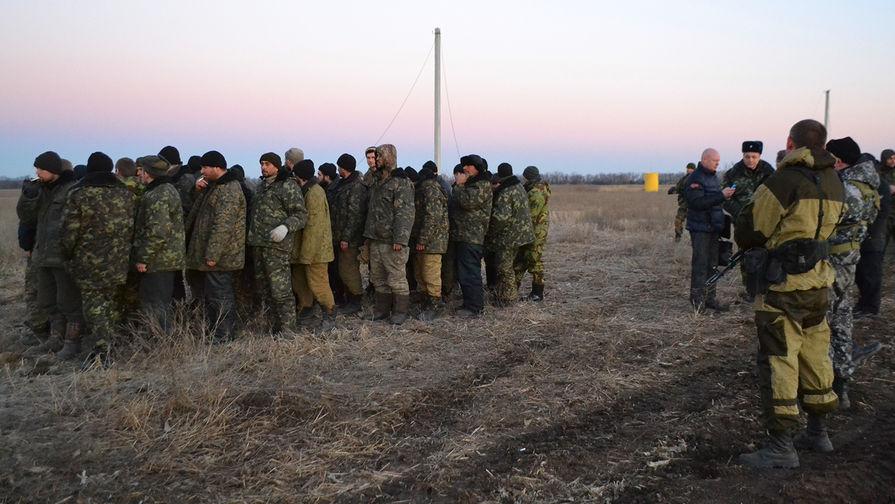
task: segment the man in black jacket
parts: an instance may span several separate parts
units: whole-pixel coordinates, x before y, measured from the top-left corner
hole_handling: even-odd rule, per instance
[[[882,280],[883,274],[882,267],[887,238],[887,224],[890,218],[893,202],[892,192],[887,181],[881,175],[878,190],[880,197],[880,207],[877,216],[868,229],[868,234],[861,246],[861,256],[856,269],[856,281],[859,291],[859,298],[854,310],[854,317],[879,314]],[[886,160],[884,155],[889,154],[889,158],[895,157],[895,152],[888,150],[883,152],[883,164]],[[881,164],[880,171],[884,168]]]
[[[716,172],[721,159],[717,150],[710,148],[703,151],[700,163],[685,184],[685,198],[688,206],[686,227],[690,234],[692,247],[690,300],[695,309],[701,313],[706,307],[718,311],[725,311],[727,307],[716,302],[714,287],[706,289],[704,284],[711,273],[718,265],[719,237],[725,222],[722,205],[725,201],[730,199],[734,192],[732,188],[721,188]]]

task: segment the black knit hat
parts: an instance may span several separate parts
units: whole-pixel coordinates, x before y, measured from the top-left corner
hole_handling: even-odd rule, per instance
[[[245,182],[245,172],[242,166],[238,164],[234,164],[229,170],[233,175],[234,179],[240,182]]]
[[[523,177],[528,180],[534,180],[540,176],[538,167],[533,166],[529,166],[524,169],[523,173]]]
[[[268,152],[260,156],[259,163],[264,162],[265,161],[273,165],[278,169],[282,168],[282,163],[281,159],[279,155],[273,152]]]
[[[407,177],[410,181],[415,183],[415,182],[419,180],[419,173],[412,167],[409,166],[404,168],[404,172]]]
[[[479,171],[484,171],[485,167],[484,160],[479,156],[475,154],[472,154],[461,157],[460,164],[464,166],[470,165],[475,167]]]
[[[60,156],[55,151],[48,151],[39,155],[35,158],[34,165],[35,168],[41,169],[57,175],[62,174],[62,164]]]
[[[86,165],[80,164],[76,165],[73,169],[74,176],[76,180],[79,180],[83,178],[87,171],[87,169]]]
[[[169,145],[164,147],[159,151],[158,155],[165,158],[171,165],[178,165],[182,164],[182,163],[178,149],[174,147]]]
[[[114,162],[109,156],[101,152],[94,152],[89,156],[87,164],[87,173],[111,173],[114,167]]]
[[[309,159],[305,159],[295,164],[293,168],[293,173],[299,178],[306,181],[314,178],[315,172],[315,166],[313,161]]]
[[[508,163],[504,162],[499,165],[497,174],[502,178],[512,176],[513,174],[513,170],[512,166]]]
[[[763,150],[763,143],[760,141],[744,141],[742,144],[742,153],[752,152],[756,153],[761,154]]]
[[[347,153],[344,153],[338,157],[337,164],[339,168],[341,168],[349,172],[354,172],[356,169],[356,159],[351,155]]]
[[[194,155],[189,158],[188,165],[188,171],[191,173],[198,173],[201,169],[202,164],[201,160],[201,156]]]
[[[323,163],[319,168],[319,170],[323,175],[328,176],[331,180],[335,180],[337,177],[337,169],[335,164],[329,163]]]
[[[218,151],[213,150],[207,152],[202,156],[201,161],[201,166],[206,167],[216,167],[221,168],[227,170],[227,163],[225,157]]]
[[[895,155],[895,150],[890,149],[886,149],[884,150],[883,150],[880,156],[880,162],[884,164],[887,160],[888,159],[894,155]]]
[[[453,174],[455,174],[455,175],[463,172],[463,164],[456,164],[453,170]]]
[[[435,162],[431,160],[428,160],[430,161],[426,161],[422,166],[422,169],[427,169],[431,170],[434,174],[438,174],[438,168]]]
[[[826,150],[847,164],[852,165],[856,164],[861,155],[861,151],[857,143],[850,137],[845,137],[843,138],[830,140],[826,145]]]
[[[420,171],[418,176],[419,180],[428,180],[433,179],[437,176],[430,167],[423,167]]]

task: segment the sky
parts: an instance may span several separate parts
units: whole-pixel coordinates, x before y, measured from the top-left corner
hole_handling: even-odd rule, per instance
[[[723,165],[739,160],[742,140],[764,140],[766,160],[783,148],[790,125],[804,118],[824,119],[824,90],[831,89],[830,138],[852,136],[867,153],[895,146],[894,1],[562,1],[356,1],[303,2],[243,1],[85,1],[0,0],[0,176],[30,175],[36,154],[53,149],[77,165],[98,149],[114,157],[154,154],[166,144],[177,146],[183,159],[214,148],[255,175],[261,153],[299,147],[319,165],[348,151],[363,165],[363,148],[376,142],[396,144],[399,165],[418,167],[433,156],[434,56],[428,58],[435,26],[442,29],[442,128],[443,164],[452,168],[462,154],[480,153],[494,166],[506,160],[519,171],[534,164],[544,172],[585,173],[679,171],[709,146],[720,150]],[[393,126],[382,136],[422,67],[422,75]]]

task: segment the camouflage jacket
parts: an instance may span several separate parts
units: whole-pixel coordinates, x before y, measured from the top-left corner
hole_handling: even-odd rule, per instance
[[[75,281],[82,289],[86,287],[101,289],[125,284],[129,268],[137,197],[112,173],[88,173],[70,189],[63,216],[62,250],[67,262],[66,267]]]
[[[390,176],[384,179],[379,177],[371,188],[364,232],[364,237],[371,240],[408,246],[415,215],[414,194],[411,184],[407,180]]]
[[[315,264],[332,262],[334,258],[330,217],[328,204],[324,190],[313,177],[301,188],[308,214],[307,222],[300,234],[295,237],[298,241],[293,244],[291,259],[293,264]]]
[[[252,198],[247,240],[247,244],[251,246],[273,248],[284,251],[291,251],[293,246],[293,240],[307,224],[308,214],[300,188],[285,170],[280,170],[271,183],[262,179]],[[284,225],[289,229],[285,239],[278,243],[274,242],[269,238],[272,230],[280,225]]]
[[[841,218],[829,240],[831,247],[831,254],[835,255],[846,254],[851,251],[859,249],[861,244],[867,235],[869,225],[875,219],[880,207],[880,197],[877,191],[879,184],[879,177],[875,169],[874,160],[868,157],[862,157],[858,163],[839,172],[840,178],[844,182],[845,194],[845,207]]]
[[[517,248],[532,243],[534,239],[530,208],[527,195],[518,178],[513,175],[502,180],[499,186],[494,192],[494,197],[486,241],[486,247],[490,250],[500,250]]]
[[[55,267],[59,268],[64,266],[64,259],[61,247],[63,220],[63,213],[68,195],[75,182],[73,172],[64,171],[55,182],[46,184],[42,183],[36,205],[28,204],[19,218],[32,219],[36,224],[36,233],[35,244],[32,254],[32,265],[40,267]]]
[[[145,187],[145,191],[137,206],[132,257],[132,264],[142,263],[147,265],[147,272],[180,271],[185,267],[185,238],[181,200],[177,190],[166,177],[159,177]]]
[[[364,240],[364,228],[367,212],[368,189],[359,172],[353,172],[349,177],[340,180],[333,194],[333,201],[330,207],[332,221],[333,239],[337,242],[344,241],[348,242],[350,247],[360,247]]]
[[[135,176],[131,176],[127,177],[120,177],[120,179],[129,190],[139,199],[145,192],[146,188],[139,178]]]
[[[419,244],[425,246],[424,253],[435,254],[444,254],[447,250],[449,235],[448,204],[448,195],[438,180],[434,177],[418,181],[415,190],[415,217],[410,240],[411,248]]]
[[[187,246],[186,265],[187,269],[203,271],[233,271],[243,269],[245,260],[246,216],[246,202],[240,183],[230,171],[218,180],[210,183],[195,199],[186,223]],[[207,266],[206,261],[216,261],[214,269]]]
[[[549,201],[551,194],[550,185],[546,182],[539,178],[536,180],[527,182],[524,187],[528,194],[528,201],[533,228],[534,236],[534,242],[542,244],[546,243],[549,225]]]
[[[456,185],[453,192],[456,198],[457,210],[454,223],[455,234],[451,237],[455,241],[478,245],[484,245],[485,237],[487,233],[491,214],[492,201],[491,172],[484,171],[475,177],[469,177],[463,186]]]
[[[686,189],[686,182],[690,174],[685,174],[678,180],[673,188],[669,190],[669,194],[677,194],[678,209],[686,209],[687,205],[685,193]]]
[[[774,169],[770,164],[763,160],[759,160],[758,164],[754,170],[747,169],[742,160],[737,163],[729,170],[725,172],[722,183],[722,187],[730,187],[735,184],[736,186],[734,195],[723,203],[722,207],[734,220],[743,208],[752,198],[755,191],[762,182],[774,173]]]
[[[171,178],[171,183],[178,191],[181,201],[184,216],[188,216],[190,212],[194,197],[195,185],[197,178],[194,174],[188,172],[188,167],[184,166],[180,166],[177,170],[168,171],[175,174]]]
[[[362,179],[363,183],[367,188],[371,188],[375,183],[377,179],[376,172],[369,168],[363,175]]]

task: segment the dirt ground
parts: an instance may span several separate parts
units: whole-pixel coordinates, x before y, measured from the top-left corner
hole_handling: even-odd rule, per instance
[[[757,389],[752,372],[756,345],[750,305],[736,304],[723,315],[695,315],[688,305],[689,244],[671,242],[674,197],[627,188],[555,187],[547,259],[548,299],[500,310],[490,307],[483,318],[467,322],[449,315],[430,324],[414,321],[397,328],[356,318],[339,318],[339,328],[327,334],[300,333],[280,340],[255,332],[259,316],[253,313],[239,342],[211,347],[191,312],[184,311],[182,324],[171,338],[130,329],[122,336],[113,366],[80,371],[71,366],[23,359],[16,339],[25,332],[21,261],[14,247],[14,192],[0,194],[4,261],[0,270],[0,502],[687,502],[895,502],[895,357],[891,348],[895,324],[880,317],[855,322],[857,341],[882,340],[887,347],[858,370],[852,389],[853,410],[830,417],[834,455],[801,454],[801,469],[753,471],[735,465],[735,456],[761,442]],[[895,311],[895,256],[888,257],[883,314]],[[723,301],[735,301],[739,290],[736,275],[727,276],[718,291]]]

